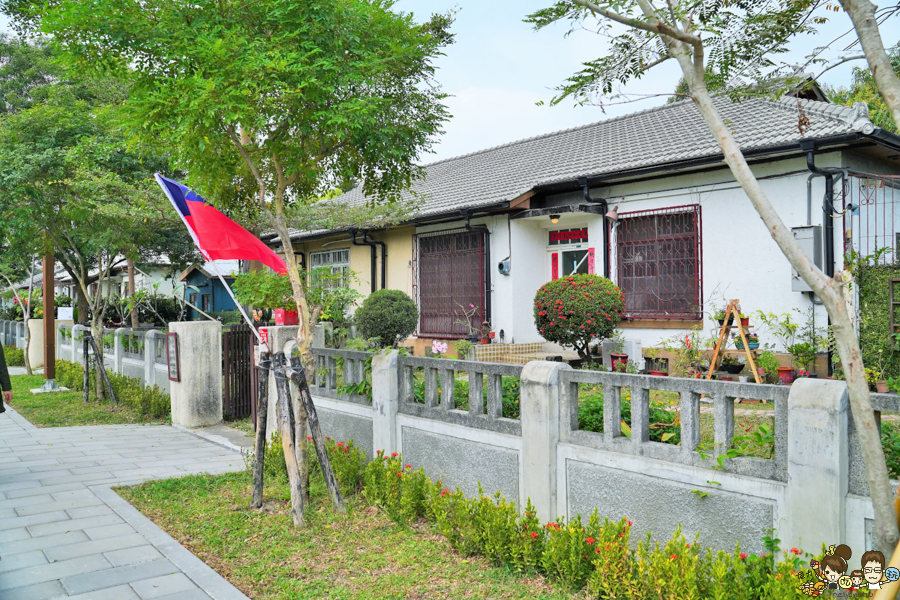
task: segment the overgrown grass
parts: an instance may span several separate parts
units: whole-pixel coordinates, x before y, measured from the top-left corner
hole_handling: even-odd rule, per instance
[[[350,515],[338,518],[332,511],[319,478],[313,477],[307,528],[298,531],[290,526],[288,486],[281,480],[268,480],[263,511],[248,509],[252,480],[247,472],[214,476],[191,476],[178,479],[148,482],[139,486],[117,489],[118,493],[254,600],[357,599],[366,600],[454,598],[559,600],[588,597],[555,588],[540,576],[521,577],[506,569],[494,567],[483,557],[462,557],[451,549],[447,541],[422,521],[411,526],[395,522],[379,510],[369,507],[357,498],[349,498]]]
[[[224,422],[227,426],[241,431],[248,435],[253,436],[255,432],[251,416],[241,417],[232,417],[225,415]]]
[[[83,393],[77,391],[31,394],[30,389],[38,388],[45,382],[42,375],[20,375],[11,377],[13,393],[13,406],[20,414],[37,427],[60,427],[117,424],[152,423],[169,423],[168,417],[150,417],[123,405],[115,407],[107,403],[100,405],[94,399],[86,405],[83,400]]]

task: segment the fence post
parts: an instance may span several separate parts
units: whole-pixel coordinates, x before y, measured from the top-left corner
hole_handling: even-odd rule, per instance
[[[156,354],[156,349],[158,341],[159,332],[155,330],[148,330],[144,337],[144,381],[145,387],[150,388],[156,385],[156,370],[155,366]]]
[[[325,327],[324,323],[319,323],[314,326],[313,339],[312,347],[317,348],[325,348]]]
[[[557,515],[557,445],[559,441],[560,421],[560,392],[559,371],[570,367],[564,363],[544,361],[531,361],[524,366],[520,379],[520,397],[522,438],[523,442],[522,457],[523,468],[522,497],[531,500],[541,521],[547,522],[555,519]]]
[[[848,396],[846,384],[842,382],[814,379],[799,379],[791,387],[788,402],[787,470],[788,474],[786,525],[789,531],[784,546],[814,549],[843,542],[846,535],[845,511],[849,480]]]
[[[113,371],[120,375],[124,375],[124,367],[123,363],[124,357],[124,350],[123,337],[129,330],[123,328],[119,328],[114,333],[113,360]]]
[[[373,418],[373,441],[372,456],[379,450],[384,450],[386,454],[399,451],[397,436],[397,415],[399,411],[399,353],[395,350],[386,350],[375,355],[372,360],[372,396]]]

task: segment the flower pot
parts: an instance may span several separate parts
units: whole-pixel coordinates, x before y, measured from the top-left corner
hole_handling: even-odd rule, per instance
[[[282,309],[274,309],[275,324],[278,326],[283,326],[298,325],[299,322],[298,317],[298,313],[294,311]]]
[[[667,376],[667,372],[663,371],[657,371],[651,370],[649,375],[656,376]]]
[[[879,393],[888,393],[889,390],[886,381],[881,380],[883,381],[877,381],[875,386],[876,388],[876,392]]]
[[[734,318],[732,314],[728,319],[728,326],[732,326]],[[725,319],[718,319],[717,321],[720,326],[725,324]]]
[[[765,368],[759,367],[758,369],[757,367],[757,372],[761,379],[765,380],[766,374],[766,372]]]
[[[744,348],[743,342],[744,341],[739,338],[734,340],[734,344],[735,348],[739,350],[743,350]]]
[[[480,342],[482,345],[486,345],[491,343],[491,341],[489,337],[487,336],[482,336],[480,340]]]
[[[479,338],[478,334],[470,334],[467,336],[467,340],[474,345],[475,344],[477,343]]]
[[[760,345],[760,343],[758,342],[748,342],[748,347],[751,349],[758,349]]]
[[[730,374],[736,374],[741,372],[745,368],[745,364],[732,364],[730,365],[722,364],[720,368],[721,370],[726,372]]]
[[[627,354],[617,353],[610,353],[611,361],[611,369],[616,372],[617,366],[621,363],[624,369],[627,366],[628,356]]]
[[[494,339],[496,334],[496,333],[492,331],[488,333],[489,338]]]
[[[750,326],[749,325],[749,317],[742,317],[744,318],[740,318],[740,320],[741,326],[746,327]]]
[[[795,373],[792,367],[778,367],[778,377],[779,383],[786,385],[793,383],[795,377]]]

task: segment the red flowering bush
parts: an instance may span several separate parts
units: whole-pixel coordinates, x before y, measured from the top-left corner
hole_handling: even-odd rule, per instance
[[[588,356],[588,344],[594,339],[604,339],[610,337],[623,316],[625,305],[624,295],[618,287],[606,278],[589,274],[580,274],[558,279],[547,283],[537,291],[534,301],[534,316],[537,329],[546,340],[574,347],[583,360]]]

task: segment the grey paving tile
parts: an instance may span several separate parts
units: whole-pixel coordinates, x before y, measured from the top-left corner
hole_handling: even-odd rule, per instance
[[[67,511],[70,517],[77,518],[72,512],[72,510],[98,506],[103,504],[101,500],[92,494],[86,497],[62,501],[53,501],[51,496],[51,502],[43,502],[37,503],[33,502],[29,505],[16,508],[16,512],[21,516],[36,514],[58,510]]]
[[[84,475],[72,475],[56,476],[44,479],[41,480],[42,485],[49,486],[73,483],[79,483],[83,484],[91,482],[97,482],[99,481],[114,478],[108,473],[96,473],[98,474]]]
[[[64,547],[68,545],[86,541],[90,541],[88,537],[83,531],[75,531],[65,533],[38,537],[34,538],[30,537],[4,543],[0,543],[0,557],[4,557],[12,554],[51,549]]]
[[[0,598],[11,600],[54,600],[58,598],[65,597],[65,591],[59,581],[48,582],[17,588],[3,592],[4,595],[0,594]]]
[[[156,560],[164,558],[162,554],[151,545],[147,544],[131,548],[103,553],[113,566],[123,566]],[[110,538],[114,540],[121,538]]]
[[[173,594],[159,597],[157,600],[210,600],[210,596],[200,589],[196,588],[192,590],[183,591]]]
[[[71,595],[89,592],[117,585],[129,583],[133,586],[135,582],[165,575],[170,575],[180,571],[168,560],[164,559],[145,563],[106,569],[102,571],[92,572],[84,571],[80,574],[62,578],[63,585]]]
[[[85,532],[91,539],[96,540],[117,536],[121,536],[136,533],[134,529],[129,524],[120,524],[84,529]]]
[[[56,533],[60,533],[82,529],[86,529],[123,523],[122,519],[116,515],[112,514],[98,517],[92,517],[81,519],[71,519],[50,523],[46,523],[29,527],[29,530],[33,536],[50,535]]]
[[[160,598],[181,592],[193,590],[198,590],[197,586],[188,578],[183,573],[178,573],[136,582],[131,584],[132,588],[138,593],[142,600],[148,600]]]
[[[8,542],[14,542],[32,537],[26,528],[19,528],[17,529],[12,529],[0,531],[0,546]]]
[[[140,600],[140,598],[134,590],[128,585],[117,585],[117,586],[89,592],[72,596],[65,596],[66,600]]]
[[[90,490],[81,486],[81,488],[68,491],[64,491],[56,492],[51,494],[54,499],[61,502],[81,498],[94,498],[97,496]]]
[[[72,473],[74,473],[76,469],[89,468],[97,468],[97,463],[93,461],[83,460],[66,463],[56,462],[52,464],[40,465],[29,466],[30,471],[36,473],[57,470],[61,468],[65,469]]]
[[[115,514],[109,507],[101,504],[102,505],[98,505],[69,509],[65,511],[74,519],[97,517],[108,515]]]
[[[16,498],[51,493],[66,491],[71,490],[86,489],[85,484],[78,482],[61,485],[47,486],[41,486],[40,482],[27,482],[25,483],[37,485],[29,485],[27,489],[17,489],[6,493],[8,498]]]
[[[96,540],[90,540],[85,533],[83,540],[75,543],[45,548],[43,553],[51,560],[64,560],[92,554],[109,553],[135,547],[142,547],[153,548],[143,535],[135,533],[125,535]],[[114,566],[121,566],[126,563],[111,561]]]
[[[0,572],[6,572],[24,568],[48,563],[49,562],[45,555],[39,551],[33,551],[24,553],[4,555],[0,555]]]
[[[59,477],[72,474],[64,467],[56,467],[54,470],[37,473],[31,472],[28,467],[25,467],[25,472],[14,474],[7,476],[0,476],[0,485],[14,482],[42,480],[47,477]]]
[[[94,575],[101,570],[111,568],[110,563],[101,555],[91,555],[66,561],[60,561],[38,566],[21,569],[0,574],[0,590],[6,590],[69,577],[81,573],[87,573]],[[109,586],[98,585],[95,589]]]
[[[0,520],[0,530],[12,529],[60,521],[71,519],[65,511],[53,511],[49,512],[19,517],[14,517]]]
[[[54,498],[48,494],[41,495],[14,498],[10,498],[0,499],[0,508],[16,508],[44,504],[49,502],[53,502]]]
[[[41,487],[41,481],[16,481],[0,484],[0,492],[6,492],[9,497],[13,497],[8,493],[21,490],[39,488]]]

